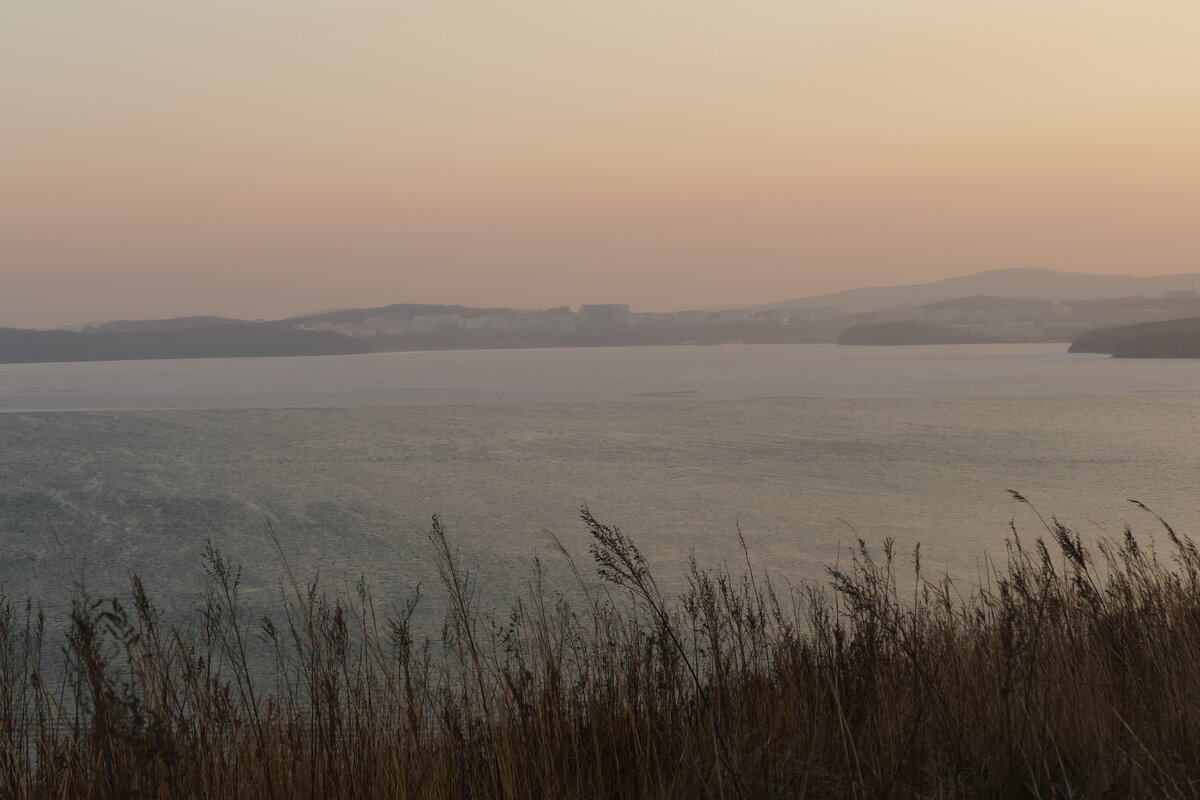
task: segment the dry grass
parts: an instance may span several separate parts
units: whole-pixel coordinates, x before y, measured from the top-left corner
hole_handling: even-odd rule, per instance
[[[291,599],[273,620],[248,621],[238,596],[239,574],[218,552],[208,552],[209,588],[194,624],[166,627],[135,578],[129,602],[76,600],[62,664],[43,660],[45,622],[32,605],[4,604],[0,617],[0,795],[15,798],[452,798],[1200,797],[1200,551],[1163,523],[1172,552],[1161,560],[1130,535],[1087,548],[1075,534],[1051,518],[1043,538],[1025,543],[1013,533],[1006,558],[971,589],[924,577],[917,552],[902,567],[888,542],[877,559],[862,542],[826,587],[781,590],[747,561],[744,575],[691,567],[688,590],[682,598],[664,597],[633,541],[583,510],[602,589],[575,575],[587,598],[574,606],[543,588],[540,570],[502,622],[481,613],[473,575],[460,563],[436,519],[430,536],[449,603],[443,646],[415,641],[410,624],[414,604],[378,614],[365,588],[352,597],[331,597],[289,578]]]

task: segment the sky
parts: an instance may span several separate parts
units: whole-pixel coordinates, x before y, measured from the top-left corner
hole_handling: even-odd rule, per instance
[[[1140,275],[1196,271],[1200,250],[1200,4],[1192,0],[841,0],[437,0],[211,0],[183,3],[136,0],[0,0],[0,327],[48,327],[104,320],[208,314],[267,319],[322,309],[412,302],[535,307],[624,301],[638,310],[665,310],[781,300],[860,286],[927,281],[991,268],[1026,267]]]

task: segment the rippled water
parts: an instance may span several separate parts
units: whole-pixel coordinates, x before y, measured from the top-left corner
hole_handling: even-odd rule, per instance
[[[172,603],[190,603],[203,576],[199,555],[209,539],[245,563],[248,591],[274,592],[280,563],[265,530],[272,525],[296,571],[345,583],[363,574],[386,596],[434,579],[424,535],[431,514],[441,514],[469,564],[478,565],[488,597],[503,599],[522,585],[536,554],[553,564],[547,529],[585,557],[585,532],[576,517],[581,502],[634,535],[655,565],[677,576],[693,547],[701,560],[738,556],[734,531],[740,524],[758,561],[791,578],[817,577],[847,541],[895,536],[904,550],[921,540],[928,563],[973,576],[985,547],[997,554],[1011,518],[1032,536],[1038,521],[1004,492],[1011,487],[1089,533],[1154,527],[1126,498],[1144,500],[1183,530],[1200,531],[1200,361],[1125,361],[1063,354],[1059,345],[946,348],[722,347],[397,354],[393,356],[0,366],[0,406],[10,409],[151,407],[158,410],[22,411],[0,415],[0,581],[11,594],[61,595],[74,574],[98,592],[111,591],[133,570]]]

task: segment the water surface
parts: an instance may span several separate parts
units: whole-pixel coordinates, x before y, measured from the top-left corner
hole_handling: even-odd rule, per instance
[[[834,345],[744,345],[451,351],[254,359],[212,359],[0,365],[0,410],[94,410],[325,407],[615,401],[680,398],[726,400],[779,396],[844,397],[1088,396],[1137,393],[1194,392],[1200,389],[1198,362],[1183,360],[1126,360],[1086,354],[1067,354],[1062,344],[899,347],[841,347]]]
[[[201,582],[200,554],[209,539],[244,562],[250,593],[274,593],[280,559],[265,531],[272,526],[296,570],[344,585],[363,575],[386,595],[434,580],[425,534],[431,514],[441,514],[469,564],[478,566],[488,595],[498,600],[520,588],[535,555],[554,563],[548,529],[586,561],[586,536],[576,517],[580,503],[635,535],[655,565],[677,577],[693,548],[701,560],[739,557],[734,532],[740,524],[759,563],[794,579],[818,577],[842,546],[860,536],[876,544],[893,535],[904,550],[921,540],[928,564],[974,575],[984,548],[998,554],[1011,518],[1032,536],[1038,520],[1004,491],[1012,487],[1092,535],[1153,522],[1125,500],[1142,499],[1186,531],[1200,529],[1199,362],[1131,361],[1063,354],[1059,345],[903,348],[752,346],[418,353],[355,357],[38,365],[0,367],[0,447],[0,583],[14,593],[58,594],[78,575],[97,592],[113,591],[131,571],[141,572],[161,595],[186,606]]]

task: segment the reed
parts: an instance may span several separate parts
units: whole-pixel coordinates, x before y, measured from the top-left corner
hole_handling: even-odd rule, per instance
[[[1052,517],[1039,538],[1010,537],[1006,553],[970,586],[924,574],[919,549],[901,558],[889,540],[876,552],[860,541],[824,585],[781,587],[747,557],[744,569],[706,569],[692,560],[682,596],[665,594],[632,539],[583,510],[596,582],[560,548],[583,598],[574,602],[548,589],[540,563],[504,618],[481,608],[475,575],[460,560],[436,518],[429,537],[449,609],[440,641],[417,636],[412,619],[420,596],[387,611],[377,610],[367,587],[341,594],[302,584],[285,568],[287,594],[274,617],[250,621],[239,596],[240,574],[221,552],[207,551],[208,588],[192,622],[168,625],[136,577],[125,600],[76,595],[60,657],[47,656],[47,621],[32,602],[0,604],[0,796],[15,798],[555,798],[1200,797],[1200,550],[1159,519],[1170,548],[1162,558],[1132,534],[1089,543]]]

